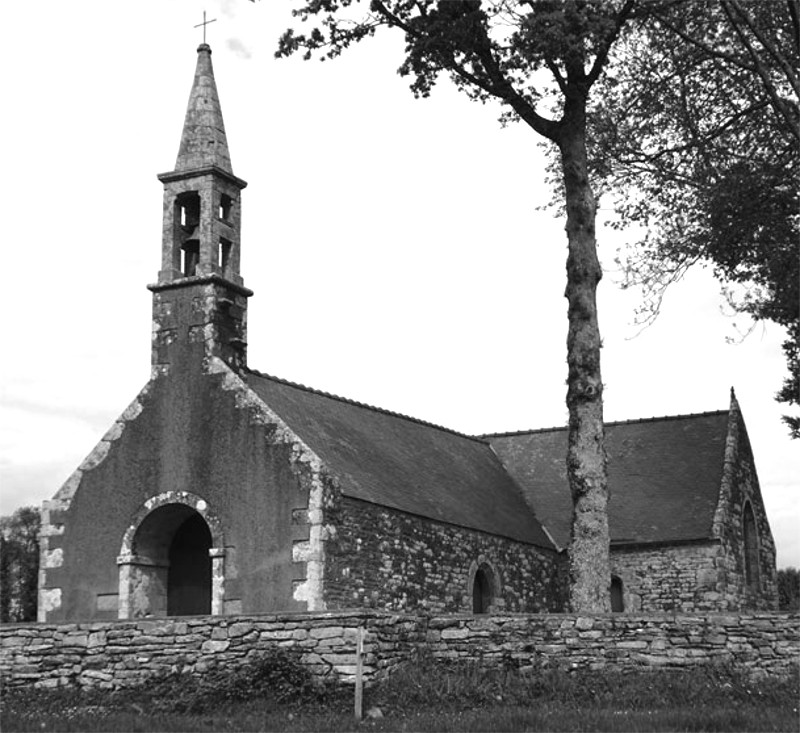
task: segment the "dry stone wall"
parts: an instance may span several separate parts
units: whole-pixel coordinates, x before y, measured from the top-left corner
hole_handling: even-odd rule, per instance
[[[545,667],[576,668],[683,668],[708,664],[737,665],[758,673],[785,675],[800,663],[800,614],[636,614],[610,614],[595,616],[567,614],[500,616],[449,616],[429,619],[426,635],[426,648],[437,658],[471,661],[482,665],[503,664],[530,670]]]
[[[201,674],[219,666],[232,668],[271,648],[279,647],[296,651],[299,659],[318,679],[330,678],[345,682],[352,680],[356,670],[356,648],[359,629],[363,629],[363,675],[367,683],[387,674],[391,668],[407,659],[424,637],[418,618],[365,612],[269,615],[254,617],[192,617],[124,622],[100,622],[81,624],[8,625],[0,628],[0,677],[4,685],[32,685],[40,687],[79,686],[113,688],[142,684],[150,677],[172,673]]]
[[[173,672],[201,674],[216,667],[231,668],[274,646],[297,651],[300,660],[319,678],[347,683],[354,681],[357,636],[363,628],[364,647],[363,670],[367,685],[423,652],[440,659],[460,659],[487,666],[507,664],[524,670],[555,666],[563,668],[679,668],[718,663],[737,665],[759,674],[786,675],[800,663],[800,614],[639,614],[611,614],[591,617],[566,614],[412,616],[375,611],[354,611],[233,617],[197,617],[76,624],[6,625],[0,628],[0,680],[4,686],[78,686],[112,688],[142,684],[151,676]]]

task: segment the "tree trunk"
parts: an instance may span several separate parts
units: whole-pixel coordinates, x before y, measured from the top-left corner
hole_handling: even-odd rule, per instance
[[[602,273],[596,250],[595,224],[596,206],[588,175],[585,120],[586,93],[567,96],[559,144],[566,197],[568,247],[566,296],[569,302],[568,315],[569,328],[567,342],[569,427],[567,469],[573,504],[573,518],[569,553],[570,605],[574,612],[610,612],[610,579],[609,534],[607,509],[608,497],[600,357],[601,342],[597,315],[596,292]]]

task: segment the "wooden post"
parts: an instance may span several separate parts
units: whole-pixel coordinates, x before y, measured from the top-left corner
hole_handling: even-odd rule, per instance
[[[357,632],[356,659],[355,699],[355,718],[358,722],[362,719],[363,707],[363,627],[358,627]]]

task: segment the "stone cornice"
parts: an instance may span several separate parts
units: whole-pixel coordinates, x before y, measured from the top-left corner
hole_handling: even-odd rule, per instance
[[[169,172],[158,174],[156,178],[163,183],[166,183],[209,175],[214,175],[225,179],[237,186],[238,188],[243,189],[248,185],[246,181],[236,176],[232,173],[217,166],[209,166],[201,168],[186,170],[176,170]]]
[[[150,284],[146,287],[152,292],[158,292],[190,286],[198,285],[213,284],[224,286],[232,290],[245,297],[249,297],[253,295],[253,291],[243,286],[241,286],[219,275],[213,273],[208,275],[187,277],[177,279],[171,282]]]

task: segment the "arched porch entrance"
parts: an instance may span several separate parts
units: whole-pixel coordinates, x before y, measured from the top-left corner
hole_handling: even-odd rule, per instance
[[[122,550],[118,558],[120,593],[119,619],[167,616],[221,614],[223,606],[224,567],[224,547],[218,521],[209,510],[206,501],[185,492],[171,492],[149,500],[140,510],[123,538]]]

